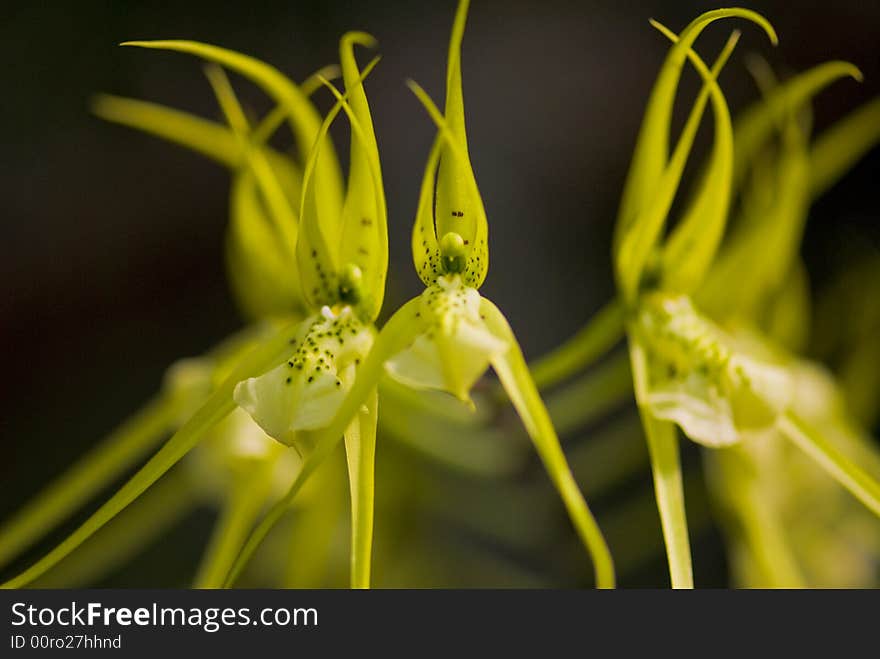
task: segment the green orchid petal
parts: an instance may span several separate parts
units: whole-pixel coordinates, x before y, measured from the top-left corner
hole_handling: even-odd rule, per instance
[[[266,144],[287,118],[287,111],[283,105],[278,105],[265,116],[253,132],[252,141],[257,144]],[[336,65],[327,65],[312,74],[300,84],[300,90],[305,96],[309,97],[316,91],[322,87],[321,79],[337,79],[341,74],[341,69]]]
[[[443,143],[443,138],[439,134],[433,142],[426,165],[421,185],[415,222],[413,228],[411,243],[415,268],[418,275],[426,286],[430,286],[444,273],[434,220],[434,198],[436,183],[436,175]]]
[[[297,262],[304,292],[312,308],[336,304],[340,299],[341,284],[349,282],[342,280],[355,279],[356,272],[348,268],[343,273],[340,261],[340,248],[342,240],[341,214],[329,220],[320,212],[319,198],[325,193],[315,175],[317,164],[321,161],[325,138],[332,123],[341,111],[346,110],[352,127],[352,140],[366,140],[361,127],[354,116],[345,96],[341,96],[322,122],[312,150],[309,154],[303,177],[303,191],[300,209],[301,226],[297,244]],[[360,76],[361,84],[380,59],[374,58],[365,68]],[[325,86],[333,87],[324,80]]]
[[[453,27],[448,54],[445,117],[439,111],[422,88],[411,81],[407,82],[443,134],[443,143],[435,142],[428,161],[416,219],[416,228],[420,236],[413,236],[413,250],[417,270],[426,284],[432,283],[431,275],[435,268],[441,274],[461,273],[470,287],[479,288],[488,272],[488,223],[468,152],[463,101],[461,70],[461,48],[469,1],[460,0]],[[430,216],[427,189],[436,197],[430,202]]]
[[[314,471],[330,454],[342,438],[349,425],[375,390],[384,372],[384,365],[390,357],[399,352],[414,341],[418,331],[418,317],[420,301],[416,298],[402,306],[388,321],[379,333],[367,357],[359,367],[355,381],[331,422],[327,426],[312,433],[313,449],[308,454],[299,473],[287,493],[274,504],[252,533],[227,576],[224,586],[229,587],[234,583],[264,538],[287,511],[298,493]]]
[[[357,78],[351,83],[357,86],[344,96],[328,81],[322,81],[341,104],[350,121],[352,132],[353,155],[367,170],[358,167],[355,180],[349,179],[349,193],[346,198],[339,261],[343,266],[339,276],[340,286],[339,295],[342,300],[356,305],[363,318],[374,321],[380,310],[383,299],[388,260],[387,214],[380,165],[368,107],[365,117],[359,118],[350,104],[346,100],[348,93],[361,93],[366,104],[361,82]],[[363,75],[367,75],[378,59],[368,66]],[[364,175],[369,175],[369,184],[364,179]],[[366,126],[362,119],[370,123]]]
[[[243,159],[239,144],[233,133],[225,126],[189,113],[147,101],[102,94],[93,99],[91,108],[93,113],[102,119],[147,133],[193,150],[231,169],[238,167]]]
[[[655,218],[645,239],[633,238],[644,233],[640,225],[645,221],[640,219],[651,207],[656,206],[655,198],[675,195],[668,190],[672,176],[667,162],[670,120],[679,80],[687,54],[699,34],[711,23],[722,18],[739,17],[752,21],[763,28],[775,45],[777,39],[772,27],[761,15],[745,9],[733,8],[707,12],[690,23],[681,33],[678,41],[670,50],[659,73],[647,106],[624,190],[614,237],[614,252],[620,278],[628,295],[635,291],[645,261],[657,238],[667,211],[663,209],[659,222]],[[686,128],[679,141],[678,160],[685,160],[690,147],[685,139],[689,131],[695,131],[702,111],[701,107],[695,118],[693,112],[687,123],[694,124],[690,129]],[[626,243],[640,242],[638,249]],[[629,272],[633,265],[638,266],[638,272]]]
[[[715,123],[715,135],[708,166],[699,190],[668,239],[662,253],[662,286],[668,290],[689,293],[699,284],[712,262],[724,232],[730,200],[730,188],[734,154],[732,124],[729,110],[723,95],[715,80],[735,47],[740,33],[734,32],[716,60],[711,72],[692,49],[687,52],[689,58],[709,88]],[[677,37],[658,23],[651,23],[675,43]]]
[[[256,372],[260,372],[280,361],[288,351],[292,328],[288,328],[265,340],[241,359],[233,373],[219,386],[205,403],[126,484],[70,535],[45,556],[18,576],[2,584],[1,588],[18,588],[26,585],[55,565],[102,527],[139,496],[191,450],[213,426],[236,408],[231,395],[236,384]]]
[[[250,127],[243,111],[222,68],[216,65],[210,64],[205,66],[205,72],[225,116],[229,124],[240,143],[248,167],[255,179],[272,218],[279,237],[280,246],[292,259],[297,241],[297,218],[285,192],[260,148],[253,148],[249,141]]]
[[[461,400],[470,403],[470,390],[487,369],[493,359],[507,350],[507,346],[488,329],[481,315],[481,298],[476,289],[466,286],[459,274],[440,278],[420,296],[419,334],[413,344],[390,359],[386,367],[390,377],[415,388],[426,388],[447,391]]]
[[[705,106],[711,94],[716,114],[723,117],[727,114],[726,104],[715,80],[736,42],[737,35],[728,42],[710,76],[705,83],[691,111],[673,154],[655,182],[651,179],[652,190],[639,207],[633,207],[633,216],[624,215],[625,208],[632,203],[631,187],[626,187],[616,235],[615,263],[617,278],[625,300],[632,300],[636,294],[656,243],[659,239],[678,188]],[[715,138],[720,150],[715,152],[720,158],[702,184],[710,189],[697,197],[698,204],[716,204],[705,195],[720,195],[720,204],[715,208],[706,229],[699,224],[699,216],[690,213],[688,224],[682,226],[674,248],[678,250],[691,241],[700,240],[704,249],[688,257],[686,263],[702,267],[710,260],[722,232],[729,196],[725,172],[729,155],[724,145],[730,146],[725,137],[724,122],[722,117]],[[669,106],[655,107],[655,95],[652,95],[643,125],[644,131],[653,112],[663,113],[668,119],[682,67],[695,35],[687,41],[686,30],[672,48],[666,62],[674,62],[673,77],[669,82],[664,79],[666,63],[658,79],[657,87],[664,90],[663,98]],[[639,160],[640,152],[638,146],[631,170],[631,181],[637,181],[640,175]],[[659,142],[647,141],[665,155],[668,136],[664,134]],[[690,284],[691,271],[685,266],[685,283]],[[688,47],[679,54],[676,50],[686,43]],[[666,266],[678,267],[667,258]],[[705,65],[697,71],[705,72]],[[651,166],[649,160],[642,166]],[[707,210],[698,206],[697,211]]]
[[[292,132],[295,136],[302,161],[306,159],[313,147],[321,125],[320,116],[305,94],[291,81],[275,68],[252,57],[212,45],[192,41],[170,40],[124,42],[120,45],[175,51],[191,54],[234,71],[250,79],[286,109]],[[330,144],[329,136],[321,138],[329,144],[324,157],[316,166],[315,176],[319,179],[322,194],[318,204],[321,216],[327,218],[327,222],[338,221],[342,203],[342,177],[335,151]]]
[[[630,354],[636,397],[648,445],[654,483],[656,504],[660,515],[670,574],[671,586],[676,589],[693,589],[692,563],[677,434],[674,423],[656,418],[648,401],[651,391],[647,351],[638,337],[630,337]]]
[[[737,117],[734,123],[734,141],[736,145],[733,178],[734,189],[738,189],[748,168],[768,138],[773,135],[777,128],[792,111],[805,105],[812,97],[836,80],[846,77],[861,80],[861,72],[854,66],[846,62],[832,61],[817,66],[792,78],[779,86],[766,98],[752,106]]]
[[[176,413],[175,401],[169,396],[160,396],[145,406],[43,490],[0,527],[0,565],[4,565],[67,517],[101,490],[120,476],[162,440],[171,429]]]
[[[286,362],[261,375],[239,382],[235,388],[234,399],[268,435],[304,454],[309,451],[308,440],[301,436],[302,432],[319,429],[331,421],[354,381],[356,364],[365,358],[373,342],[373,331],[359,320],[348,305],[335,311],[325,307],[321,312],[303,321],[298,328]]]
[[[468,207],[474,210],[468,215],[474,222],[474,230],[472,234],[468,233],[462,234],[454,230],[443,234],[439,222],[439,201],[434,211],[436,233],[434,238],[438,246],[440,269],[443,274],[462,274],[467,285],[477,289],[481,285],[488,271],[488,225],[482,200],[474,177],[467,160],[466,147],[459,143],[448,123],[427,94],[418,84],[407,80],[407,84],[414,93],[438,128],[443,142],[440,153],[442,166],[442,158],[444,151],[447,158],[457,159],[459,171],[466,171],[471,174],[464,179],[470,191]],[[440,170],[438,167],[436,185],[423,182],[423,191],[427,185],[436,189],[439,200]],[[421,225],[423,221],[421,212],[416,221]],[[429,159],[429,167],[426,171],[426,176],[431,172]],[[460,220],[464,215],[457,215],[460,211],[456,210],[456,215]]]
[[[646,298],[631,332],[644,348],[644,388],[640,393],[640,404],[656,418],[677,423],[691,440],[712,447],[728,446],[739,441],[744,437],[772,432],[776,422],[789,404],[789,377],[782,366],[741,353],[731,338],[695,310],[687,298],[653,295]]]
[[[488,225],[482,201],[476,190],[476,181],[468,152],[463,99],[461,65],[461,48],[469,4],[469,0],[461,0],[458,5],[449,46],[447,68],[445,118],[452,140],[447,141],[442,147],[436,181],[436,199],[435,208],[436,236],[441,239],[448,234],[455,234],[461,237],[464,247],[461,256],[469,262],[466,272],[473,271],[467,279],[470,285],[477,289],[482,284],[488,270],[488,252],[487,247]],[[460,146],[454,151],[450,146],[453,139]]]
[[[852,460],[822,433],[818,432],[802,419],[793,413],[788,413],[780,419],[778,426],[779,431],[876,515],[880,516],[880,482],[873,478]]]
[[[376,431],[378,419],[378,396],[374,391],[344,433],[345,449],[348,468],[351,499],[351,588],[369,588],[370,582],[373,529]]]
[[[342,242],[339,262],[345,265],[351,264],[359,270],[360,299],[358,303],[367,318],[374,321],[382,305],[388,261],[387,213],[379,155],[371,114],[353,50],[355,45],[375,47],[375,39],[364,33],[352,32],[343,36],[340,43],[340,58],[349,108],[343,105],[352,125],[350,165],[347,191],[342,213]],[[331,91],[340,99],[341,95],[330,85]]]
[[[573,476],[561,447],[550,417],[533,381],[514,334],[501,311],[484,297],[479,304],[487,327],[507,347],[504,352],[493,357],[492,364],[533,442],[538,453],[566,508],[577,533],[593,560],[597,588],[613,588],[615,584],[613,561],[607,544]]]
[[[58,564],[32,583],[33,588],[84,588],[93,586],[106,576],[127,565],[196,509],[202,502],[199,490],[192,482],[188,470],[182,465],[173,469],[117,516]]]
[[[287,249],[279,249],[281,241],[275,231],[255,180],[249,172],[244,172],[233,177],[230,195],[231,218],[227,231],[225,244],[228,276],[231,289],[239,307],[248,318],[256,319],[288,313],[302,313],[306,308],[306,302],[301,289],[297,269],[292,265]]]
[[[880,98],[876,98],[862,106],[837,122],[816,139],[810,152],[810,192],[813,199],[817,198],[830,188],[868,151],[880,141]]]
[[[783,144],[772,183],[758,183],[757,195],[763,196],[765,185],[772,185],[769,198],[763,204],[761,198],[746,207],[750,214],[743,217],[736,230],[720,253],[709,275],[698,293],[698,300],[708,312],[721,317],[754,317],[774,292],[784,285],[796,263],[809,203],[809,168],[806,140],[797,117],[792,115],[783,125]],[[729,282],[737,282],[732,288]]]

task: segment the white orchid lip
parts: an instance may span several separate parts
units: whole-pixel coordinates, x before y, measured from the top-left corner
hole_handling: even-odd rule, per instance
[[[734,348],[732,339],[696,311],[687,296],[649,295],[636,322],[636,332],[642,339],[646,354],[647,388],[643,402],[656,418],[675,422],[694,441],[713,447],[730,445],[747,436],[762,435],[773,430],[777,418],[789,405],[789,379],[783,367],[749,356]]]
[[[319,313],[304,320],[292,344],[292,353],[287,361],[264,374],[238,383],[234,393],[235,402],[250,414],[256,423],[270,436],[287,445],[296,446],[297,432],[315,430],[329,423],[354,381],[356,367],[369,351],[373,341],[373,330],[358,319],[349,305],[330,307],[324,306]]]
[[[463,285],[461,275],[439,276],[436,283],[425,290],[420,299],[419,320],[421,324],[421,331],[413,343],[386,363],[386,371],[398,381],[415,388],[435,389],[445,391],[464,401],[470,401],[469,393],[474,384],[489,367],[492,360],[506,351],[509,344],[491,333],[480,313],[480,296],[476,289]]]

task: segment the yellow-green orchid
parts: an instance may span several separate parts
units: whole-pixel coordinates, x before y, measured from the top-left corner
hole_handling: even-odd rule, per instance
[[[665,164],[665,134],[675,89],[663,72],[649,104],[621,208],[614,261],[624,304],[631,309],[628,330],[636,395],[648,440],[673,587],[689,587],[693,584],[675,427],[680,427],[689,438],[712,448],[783,434],[822,466],[870,508],[880,513],[880,486],[805,419],[800,416],[794,370],[767,345],[726,333],[684,297],[697,289],[708,270],[722,234],[733,184],[740,175],[733,158],[733,130],[724,100],[714,80],[719,64],[710,72],[695,53],[676,49],[689,48],[700,28],[713,19],[738,14],[761,24],[773,38],[772,30],[761,17],[743,10],[718,10],[696,20],[676,39],[666,64],[679,70],[687,55],[706,82],[670,161]],[[656,245],[674,195],[706,94],[712,97],[716,123],[714,147],[700,188],[677,227],[662,246]],[[841,75],[860,75],[852,66],[832,63],[791,87],[769,104],[770,110],[744,119],[737,133],[738,158],[756,148],[761,136],[772,130],[774,117],[785,111],[792,100]],[[763,244],[783,274],[792,243],[798,234],[783,228],[776,248]],[[740,291],[759,290],[759,285],[748,288],[739,277],[726,281],[725,292],[735,280]],[[792,177],[805,170],[796,157],[787,168]],[[726,275],[724,268],[712,269],[712,276]],[[716,296],[713,301],[724,306],[729,302]],[[767,285],[770,272],[757,279]],[[747,270],[757,271],[750,260]]]
[[[789,407],[795,419],[784,419],[777,431],[759,441],[746,439],[735,447],[706,457],[714,493],[735,523],[730,534],[738,580],[746,585],[799,586],[848,586],[873,584],[872,571],[879,558],[880,527],[844,489],[848,489],[876,513],[879,509],[876,498],[880,464],[869,437],[852,418],[837,383],[826,370],[783,349],[804,350],[804,329],[809,325],[808,298],[797,253],[809,203],[880,136],[879,103],[874,101],[832,127],[809,148],[802,104],[789,97],[789,106],[776,123],[781,144],[760,172],[746,189],[737,230],[706,283],[704,296],[715,317],[753,349],[770,353],[787,369],[792,395]],[[767,100],[744,117],[765,117],[808,73],[770,91]],[[734,277],[744,285],[724,305],[710,293],[721,290],[717,276]],[[759,243],[775,246],[758,252],[744,248]],[[753,148],[768,151],[768,135]],[[860,130],[873,119],[873,130]]]
[[[181,41],[135,42],[128,44],[190,53],[243,74],[262,86],[281,106],[301,147],[309,154],[302,174],[299,218],[290,212],[266,148],[255,138],[222,69],[213,65],[206,70],[242,155],[230,161],[246,163],[242,174],[263,182],[260,200],[272,208],[272,213],[256,213],[255,197],[245,198],[252,211],[238,216],[258,222],[270,216],[276,236],[288,251],[287,270],[298,270],[298,276],[287,280],[299,289],[307,317],[246,345],[254,348],[224,372],[222,381],[215,384],[210,395],[155,456],[115,495],[59,546],[6,586],[25,585],[51,568],[141,494],[196,445],[211,428],[235,410],[235,397],[278,440],[295,444],[300,451],[308,452],[308,441],[296,438],[332,416],[356,364],[368,352],[374,330],[371,326],[381,306],[387,265],[386,211],[375,139],[362,81],[376,61],[360,72],[353,54],[354,45],[374,45],[371,36],[349,32],[340,43],[341,66],[347,92],[344,97],[319,73],[318,80],[336,94],[337,103],[322,123],[303,92],[273,68],[254,59],[210,45]],[[376,414],[375,397],[345,432],[352,488],[353,542],[359,547],[351,570],[355,585],[368,584],[372,515],[371,487]],[[337,158],[326,135],[331,122],[344,109],[352,126],[351,165],[346,194],[342,196]],[[268,306],[296,316],[298,304],[273,297]],[[286,417],[274,407],[295,401],[300,411]],[[38,533],[39,529],[13,529],[20,538]],[[115,471],[130,457],[128,453],[111,462]],[[93,464],[77,483],[85,481],[96,468]],[[143,433],[143,444],[159,433]],[[223,555],[236,555],[234,542]],[[52,505],[52,518],[61,511]]]
[[[416,270],[428,288],[423,294],[402,306],[382,328],[347,397],[329,426],[315,433],[315,446],[289,493],[264,520],[241,555],[237,568],[242,566],[261,539],[295,496],[310,471],[331,449],[385,372],[411,386],[443,390],[467,402],[472,384],[491,365],[497,373],[562,498],[578,534],[593,559],[597,587],[613,587],[615,580],[612,561],[607,545],[572,476],[548,414],[529,373],[515,337],[501,311],[477,292],[488,271],[487,240],[488,224],[467,151],[461,75],[461,46],[469,2],[460,1],[453,26],[448,57],[446,107],[445,117],[416,83],[409,84],[438,127],[438,133],[429,155],[413,232],[413,251]]]

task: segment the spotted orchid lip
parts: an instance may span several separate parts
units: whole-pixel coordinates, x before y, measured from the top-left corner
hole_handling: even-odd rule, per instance
[[[368,354],[373,342],[373,329],[359,320],[348,304],[332,308],[326,305],[318,312],[301,323],[288,360],[263,374],[240,382],[235,388],[234,399],[268,435],[281,442],[302,449],[298,444],[298,433],[322,427],[330,421],[354,380],[356,367]]]
[[[507,350],[507,342],[495,336],[486,325],[480,311],[481,298],[476,289],[464,285],[462,277],[457,274],[438,277],[436,283],[426,289],[420,297],[419,312],[420,333],[411,345],[391,358],[386,365],[387,372],[396,380],[411,387],[445,391],[466,402],[470,402],[470,391],[474,384],[488,369],[493,359]]]

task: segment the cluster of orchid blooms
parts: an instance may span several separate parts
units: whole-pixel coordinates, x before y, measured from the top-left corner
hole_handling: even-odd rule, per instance
[[[367,33],[347,33],[340,41],[340,66],[323,69],[299,86],[259,60],[210,45],[185,41],[132,42],[131,46],[185,52],[203,59],[227,126],[145,102],[106,96],[96,103],[96,114],[191,147],[230,168],[232,178],[227,254],[232,291],[254,325],[205,356],[176,364],[154,409],[109,440],[114,449],[87,460],[0,530],[0,562],[20,552],[99,488],[155,445],[166,427],[176,431],[125,485],[55,549],[5,585],[23,587],[50,570],[139,497],[191,450],[204,470],[220,475],[215,494],[228,502],[195,583],[204,587],[232,586],[264,539],[343,439],[351,500],[351,586],[370,587],[377,427],[400,410],[452,427],[451,435],[487,423],[472,398],[473,387],[491,366],[519,417],[591,558],[598,588],[616,585],[611,553],[570,469],[540,392],[585,369],[626,335],[633,386],[647,442],[673,588],[693,586],[677,430],[708,449],[706,465],[724,508],[747,528],[739,547],[744,555],[772,557],[762,567],[788,585],[805,583],[779,537],[775,550],[760,547],[779,525],[765,520],[777,513],[794,446],[833,479],[821,487],[844,489],[880,516],[880,461],[867,438],[846,415],[836,383],[821,367],[804,360],[771,311],[804,294],[797,249],[808,204],[880,136],[878,103],[865,107],[810,152],[808,99],[839,77],[860,75],[847,63],[831,62],[778,84],[765,74],[765,100],[734,124],[717,79],[737,43],[736,31],[710,66],[692,48],[699,34],[714,21],[737,17],[756,23],[775,42],[775,31],[761,15],[741,8],[704,13],[678,34],[653,23],[672,43],[650,97],[622,198],[613,249],[618,296],[591,324],[548,356],[529,366],[503,313],[478,291],[488,272],[488,222],[467,149],[460,54],[469,2],[460,1],[448,52],[445,107],[442,112],[416,82],[407,83],[438,130],[424,172],[412,236],[414,266],[426,289],[375,326],[384,302],[389,237],[380,156],[364,84],[378,58],[359,69],[354,48],[376,46]],[[712,148],[694,193],[670,231],[664,230],[706,106],[715,121]],[[223,70],[244,75],[272,97],[277,107],[261,122],[251,126]],[[703,82],[678,140],[670,151],[670,124],[680,77],[688,61]],[[348,118],[351,136],[348,176],[345,182],[328,131],[340,113]],[[268,139],[286,121],[296,139],[297,158],[271,148]],[[463,404],[464,414],[437,411],[446,405],[408,390],[446,392]],[[323,120],[308,97],[323,87],[337,100]],[[788,325],[808,322],[802,306]],[[725,237],[732,208],[741,216]],[[775,139],[773,156],[754,163]],[[330,82],[341,74],[343,89]]]

